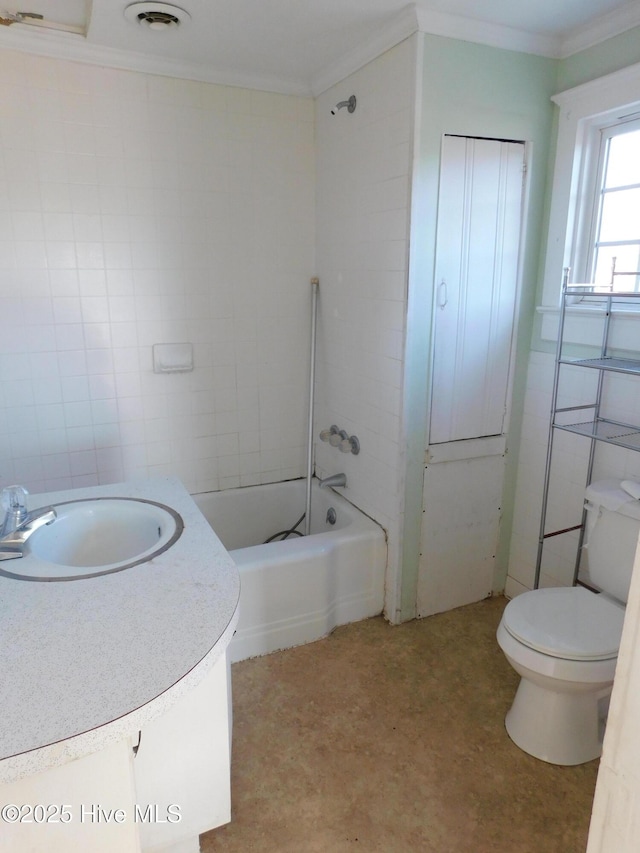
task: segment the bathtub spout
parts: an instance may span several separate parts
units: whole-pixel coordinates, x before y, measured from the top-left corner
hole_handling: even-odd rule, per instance
[[[346,487],[347,483],[346,476],[344,473],[340,473],[328,477],[324,479],[319,480],[319,485],[321,488],[328,487]]]

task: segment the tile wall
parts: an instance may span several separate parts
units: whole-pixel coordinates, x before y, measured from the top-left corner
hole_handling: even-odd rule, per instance
[[[315,272],[314,101],[0,51],[0,129],[0,484],[22,482],[33,492],[120,481],[135,476],[177,474],[192,492],[285,479],[305,473],[310,278]],[[192,341],[196,370],[187,374],[159,375],[152,373],[152,344]]]
[[[320,279],[316,432],[334,424],[359,437],[362,449],[359,455],[345,454],[323,442],[316,441],[316,466],[319,477],[345,471],[348,482],[344,495],[388,530],[389,540],[387,613],[394,613],[394,603],[388,599],[398,570],[398,552],[403,475],[401,433],[404,335],[406,311],[409,217],[415,78],[415,39],[406,40],[317,98],[316,117],[318,154],[317,165],[318,268]],[[357,110],[351,115],[344,109],[331,116],[331,108],[354,93],[357,98]]]

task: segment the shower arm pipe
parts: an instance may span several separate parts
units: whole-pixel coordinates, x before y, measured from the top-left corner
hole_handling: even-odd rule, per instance
[[[314,408],[316,345],[317,305],[317,301],[319,286],[319,280],[316,276],[310,279],[311,289],[311,331],[310,354],[309,397],[308,424],[307,465],[305,520],[305,535],[309,535],[311,527],[311,491],[313,471],[313,442]]]

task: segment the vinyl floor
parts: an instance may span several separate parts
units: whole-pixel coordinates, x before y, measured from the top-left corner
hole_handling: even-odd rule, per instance
[[[585,850],[598,761],[575,767],[552,766],[525,754],[510,741],[503,724],[519,680],[496,645],[495,634],[506,600],[498,598],[394,627],[378,617],[340,628],[319,642],[235,664],[232,669],[234,714],[232,769],[232,823],[201,836],[202,853],[346,853],[351,851],[397,853],[577,853]]]

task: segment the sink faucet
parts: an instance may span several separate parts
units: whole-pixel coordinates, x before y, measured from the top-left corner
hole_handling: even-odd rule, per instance
[[[328,477],[319,481],[319,485],[321,488],[330,487],[346,487],[347,483],[346,476],[344,473],[339,473]]]
[[[11,486],[4,489],[2,493],[2,504],[5,511],[5,516],[0,532],[0,560],[13,559],[22,557],[25,543],[32,534],[42,526],[52,523],[56,517],[55,509],[49,505],[28,512],[26,505],[27,490],[20,486]]]

